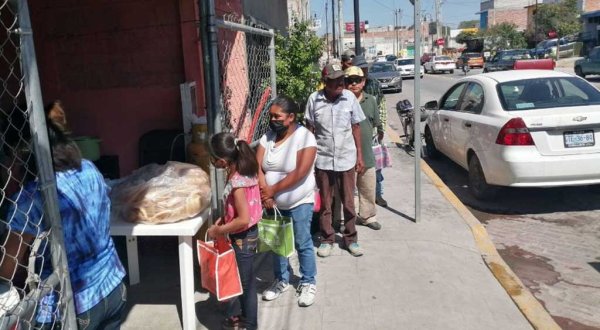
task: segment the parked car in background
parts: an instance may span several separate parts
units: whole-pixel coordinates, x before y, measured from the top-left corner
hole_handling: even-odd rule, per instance
[[[462,53],[462,55],[457,59],[456,64],[456,68],[458,69],[462,69],[465,63],[467,63],[470,68],[478,67],[476,68],[483,68],[484,66],[484,61],[483,57],[481,53],[469,52],[465,52],[467,53]]]
[[[397,58],[398,57],[392,54],[389,54],[385,56],[386,60],[387,61],[392,62],[396,60]]]
[[[515,49],[511,50],[506,50],[497,52],[491,59],[484,64],[483,72],[490,72],[497,71],[512,70],[514,66],[515,60],[523,60],[532,58],[528,49]]]
[[[424,131],[427,155],[433,156],[442,153],[467,170],[469,178],[469,188],[476,198],[483,199],[492,197],[497,190],[497,186],[526,187],[545,187],[600,184],[600,143],[596,143],[600,137],[600,91],[583,79],[563,72],[544,70],[524,70],[496,72],[472,76],[461,79],[444,94],[439,101],[426,102],[425,108],[431,110]]]
[[[387,62],[387,60],[385,56],[383,55],[379,55],[376,57],[374,62]]]
[[[414,77],[415,75],[415,62],[414,58],[408,58],[406,59],[397,59],[395,62],[396,69],[398,70],[403,78],[406,77]],[[423,77],[424,75],[424,70],[423,66],[420,66],[420,76]]]
[[[436,53],[432,52],[426,52],[421,56],[420,61],[422,66],[423,64],[430,61],[430,59],[434,56],[436,56]]]
[[[423,65],[425,73],[429,73],[446,72],[453,73],[456,66],[455,62],[448,56],[433,56],[430,60]]]
[[[402,78],[400,74],[396,69],[395,65],[391,62],[376,62],[372,63],[369,69],[369,76],[378,80],[380,84],[382,90],[391,90],[397,92],[402,92]]]
[[[560,55],[563,56],[567,55],[571,56],[574,49],[575,42],[568,40],[565,38],[555,39],[557,38],[542,41],[536,45],[534,52],[534,56],[538,58],[552,57],[556,57],[557,45],[560,50]]]
[[[587,75],[596,74],[600,74],[600,46],[596,46],[590,51],[589,55],[574,62],[574,70],[577,75],[583,78]]]

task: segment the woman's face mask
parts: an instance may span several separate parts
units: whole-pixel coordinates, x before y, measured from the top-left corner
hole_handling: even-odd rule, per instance
[[[285,134],[293,121],[294,121],[294,117],[290,114],[284,112],[281,107],[277,105],[272,105],[269,113],[270,119],[269,124],[269,128],[279,136]]]

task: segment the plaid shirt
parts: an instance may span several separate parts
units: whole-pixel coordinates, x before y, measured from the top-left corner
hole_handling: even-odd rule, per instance
[[[387,125],[387,111],[385,97],[381,89],[380,84],[377,80],[373,78],[367,77],[366,82],[364,88],[364,92],[374,96],[379,110],[379,114],[381,125],[378,129],[378,133],[384,133],[385,129]]]

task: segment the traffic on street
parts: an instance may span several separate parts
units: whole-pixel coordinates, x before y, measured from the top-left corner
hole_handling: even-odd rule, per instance
[[[422,153],[425,161],[486,228],[501,256],[522,281],[562,327],[572,329],[600,329],[600,314],[596,311],[600,303],[600,282],[598,278],[600,259],[597,253],[600,249],[600,184],[592,179],[598,171],[596,165],[588,181],[583,180],[585,174],[572,176],[573,180],[583,179],[577,183],[564,181],[571,179],[555,177],[556,181],[528,181],[520,187],[503,187],[492,185],[493,195],[480,194],[472,185],[477,185],[472,173],[482,169],[480,164],[461,163],[460,159],[466,151],[448,151],[456,148],[458,133],[456,123],[447,120],[452,114],[441,115],[448,110],[433,110],[421,127],[424,135]],[[548,130],[548,139],[558,144],[548,146],[550,151],[537,155],[523,151],[547,146],[550,142],[542,141],[546,134],[544,129],[534,127],[543,121],[542,115],[552,117],[554,125],[567,122],[564,116],[597,120],[599,112],[593,104],[600,80],[593,78],[589,79],[590,85],[573,75],[559,72],[569,70],[556,70],[541,75],[554,82],[564,80],[566,87],[560,91],[562,99],[543,106],[547,110],[528,110],[548,100],[515,100],[512,109],[522,117],[522,126],[487,126],[488,133],[483,128],[476,133],[482,134],[483,148],[491,151],[486,169],[493,168],[485,177],[499,176],[500,169],[494,166],[503,161],[500,156],[508,156],[513,161],[530,164],[520,169],[528,172],[527,178],[552,176],[548,166],[534,163],[555,151],[555,157],[564,160],[575,157],[569,168],[559,169],[558,174],[585,169],[585,159],[593,155],[590,150],[597,148],[597,124],[578,127],[571,123],[565,136],[574,132],[578,134],[591,132],[590,139],[577,139],[578,146],[570,145],[571,141],[556,133],[556,127]],[[461,84],[461,78],[469,77],[483,85],[486,92],[497,90],[525,94],[526,90],[518,79],[538,78],[528,73],[510,71],[511,75],[492,75],[496,80],[476,77],[483,69],[472,69],[466,75],[461,69],[449,74],[426,74],[421,82],[421,106],[436,100],[440,109],[452,99],[453,91],[465,89],[465,95],[470,95],[481,102],[482,92]],[[401,146],[409,155],[415,155],[404,139],[402,125],[395,106],[399,101],[407,99],[413,104],[414,80],[404,79],[402,94],[386,94],[389,117],[388,126],[400,136]],[[482,112],[481,108],[474,111],[462,110],[463,115],[468,112],[475,129]],[[556,109],[556,102],[575,102],[575,97],[568,96],[571,92],[582,97],[579,103]],[[502,109],[501,100],[494,107],[496,120],[513,110]],[[431,148],[432,140],[425,135],[433,133],[433,125],[441,125],[434,140],[437,148]],[[506,141],[528,145],[507,151]],[[496,139],[501,130],[518,136],[504,136],[502,141]],[[499,80],[508,82],[497,89],[495,85]],[[516,180],[518,174],[510,173],[510,180]],[[441,152],[438,143],[444,143],[446,149]],[[511,164],[508,168],[518,168],[520,164]],[[499,99],[486,93],[485,97]],[[549,93],[558,98],[555,90]],[[433,157],[432,150],[436,152],[438,157]],[[493,119],[485,119],[488,124]],[[533,119],[528,119],[529,112]]]

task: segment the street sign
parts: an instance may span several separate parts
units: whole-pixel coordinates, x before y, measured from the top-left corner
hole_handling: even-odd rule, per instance
[[[442,38],[440,38],[435,41],[436,45],[441,46],[443,46],[445,44],[445,40]]]

